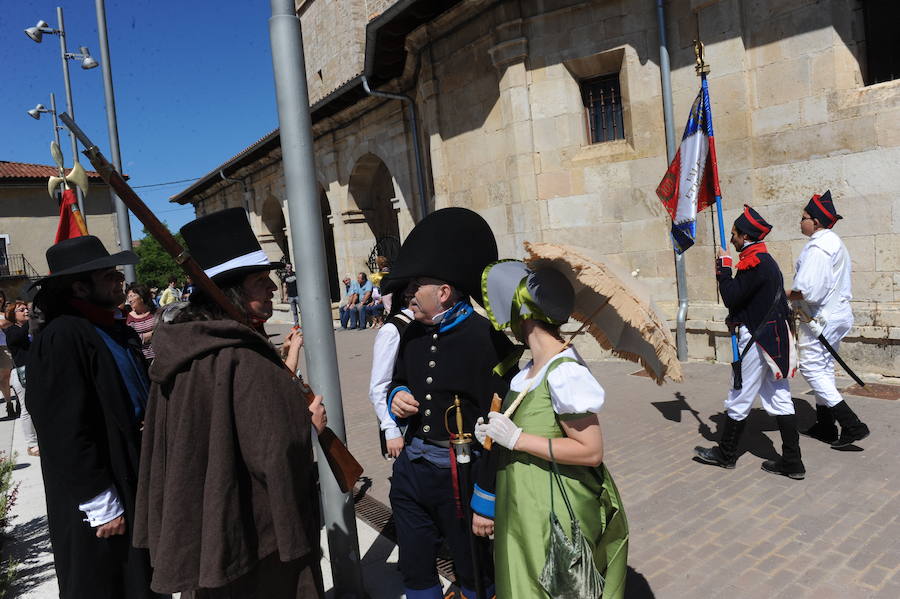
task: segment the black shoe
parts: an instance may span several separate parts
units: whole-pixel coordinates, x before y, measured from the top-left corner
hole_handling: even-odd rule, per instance
[[[782,458],[775,460],[766,460],[761,465],[761,469],[767,472],[782,475],[795,480],[803,480],[805,477],[805,470],[801,462],[799,467],[795,464],[789,464]]]
[[[694,449],[696,456],[704,463],[721,467],[727,469],[734,469],[736,466],[736,456],[732,456],[730,460],[725,456],[719,446],[715,446],[708,448],[697,446]]]
[[[870,431],[867,425],[862,422],[852,410],[844,400],[831,408],[835,416],[841,427],[840,437],[830,445],[831,447],[837,449],[849,446],[855,442],[864,439],[870,435]]]
[[[711,448],[695,447],[695,453],[699,459],[705,463],[722,467],[728,469],[734,469],[738,455],[738,445],[746,423],[746,419],[739,421],[733,419],[725,414],[722,436],[717,446]]]
[[[817,404],[816,409],[817,418],[815,423],[809,428],[799,433],[831,445],[838,440],[838,429],[835,423],[836,419],[832,411],[828,406]]]

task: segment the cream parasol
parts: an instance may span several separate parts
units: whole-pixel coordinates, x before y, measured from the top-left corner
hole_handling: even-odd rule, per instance
[[[526,262],[531,269],[551,267],[563,273],[575,289],[575,304],[573,315],[602,346],[616,356],[642,365],[646,372],[661,386],[667,378],[677,382],[683,380],[680,363],[677,358],[675,343],[664,319],[660,317],[647,295],[633,284],[616,275],[609,266],[587,258],[573,248],[560,244],[524,242],[528,255]]]

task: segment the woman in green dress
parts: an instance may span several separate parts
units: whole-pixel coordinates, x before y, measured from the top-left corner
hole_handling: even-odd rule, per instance
[[[479,441],[490,435],[499,461],[496,502],[495,541],[496,598],[507,599],[573,596],[572,591],[551,593],[546,589],[547,573],[542,576],[548,557],[551,530],[550,509],[555,513],[566,536],[571,538],[572,524],[566,498],[591,551],[596,568],[605,581],[595,594],[604,599],[621,599],[624,595],[628,537],[627,523],[616,486],[603,461],[603,440],[598,415],[604,403],[604,391],[574,349],[561,339],[560,326],[567,322],[575,303],[573,288],[562,272],[548,268],[530,272],[523,262],[508,260],[487,266],[482,280],[486,311],[497,329],[508,327],[531,351],[532,359],[513,380],[500,412],[521,398],[511,417],[491,411],[488,424],[481,421],[475,430]],[[551,452],[559,471],[565,499],[559,485],[551,484]]]

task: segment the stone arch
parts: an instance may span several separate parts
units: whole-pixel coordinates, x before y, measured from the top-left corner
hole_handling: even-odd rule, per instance
[[[348,185],[348,210],[344,213],[345,223],[353,227],[352,234],[354,259],[367,264],[376,244],[385,239],[399,239],[400,233],[398,214],[403,197],[397,191],[396,181],[384,161],[374,153],[366,153],[357,160],[350,174]]]
[[[319,184],[320,209],[321,213],[323,237],[328,277],[330,298],[332,302],[338,302],[341,298],[340,287],[336,255],[333,218],[329,201],[324,187]]]
[[[290,256],[286,230],[286,224],[281,201],[269,192],[263,203],[260,217],[263,227],[259,237],[262,248],[270,258],[277,259],[283,256]]]

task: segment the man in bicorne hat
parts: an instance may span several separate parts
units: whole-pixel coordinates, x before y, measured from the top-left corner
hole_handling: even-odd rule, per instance
[[[722,299],[729,311],[727,320],[730,327],[737,332],[742,357],[735,369],[731,389],[725,403],[726,412],[722,437],[717,446],[711,448],[695,447],[695,453],[702,462],[730,469],[735,467],[738,454],[738,445],[754,400],[759,394],[764,409],[776,418],[782,441],[782,456],[776,460],[767,460],[762,463],[763,470],[798,480],[805,478],[805,469],[801,459],[796,417],[788,380],[794,373],[796,363],[789,323],[789,308],[783,289],[783,276],[778,266],[762,241],[773,228],[752,208],[745,205],[743,213],[736,219],[731,234],[731,243],[740,254],[736,276],[732,279],[731,258],[719,247],[716,274]]]
[[[799,330],[799,369],[813,389],[816,399],[816,423],[803,434],[831,444],[833,448],[841,448],[868,437],[869,430],[848,405],[836,388],[834,377],[834,358],[817,337],[820,333],[837,352],[841,341],[853,325],[851,281],[851,260],[845,245],[832,228],[843,217],[836,212],[830,192],[826,191],[823,195],[814,194],[803,210],[800,223],[801,232],[810,239],[797,259],[796,272],[789,297],[800,305],[801,319]],[[835,421],[841,424],[840,436]]]
[[[151,569],[147,552],[132,547],[136,485],[139,464],[140,436],[149,386],[139,338],[116,309],[124,300],[124,276],[115,266],[137,263],[138,257],[129,250],[110,255],[96,236],[81,236],[58,242],[45,253],[51,274],[36,283],[41,287],[33,302],[42,314],[43,325],[31,348],[29,360],[29,386],[26,402],[39,438],[51,541],[61,599],[103,598],[126,599],[157,597],[150,589]]]
[[[482,555],[473,556],[469,545],[473,523],[466,518],[463,502],[472,494],[474,528],[483,536],[493,531],[495,468],[486,457],[478,459],[480,447],[475,440],[474,488],[463,488],[452,464],[451,433],[473,433],[476,419],[488,416],[493,393],[503,396],[516,369],[511,367],[503,378],[492,370],[510,354],[513,344],[472,308],[470,297],[481,298],[481,273],[488,264],[497,260],[497,244],[488,224],[479,215],[467,209],[457,207],[441,209],[427,216],[412,230],[402,246],[393,270],[381,281],[385,293],[405,293],[415,319],[402,335],[393,378],[387,390],[387,403],[398,422],[406,424],[405,447],[394,463],[390,497],[398,539],[400,567],[408,599],[439,599],[443,596],[435,562],[442,539],[449,545],[462,594],[474,599],[476,584],[475,570],[478,566],[488,597],[492,595],[492,559],[481,539],[474,541]],[[464,431],[456,431],[454,400],[460,399]],[[449,408],[452,430],[448,432],[444,417]]]

